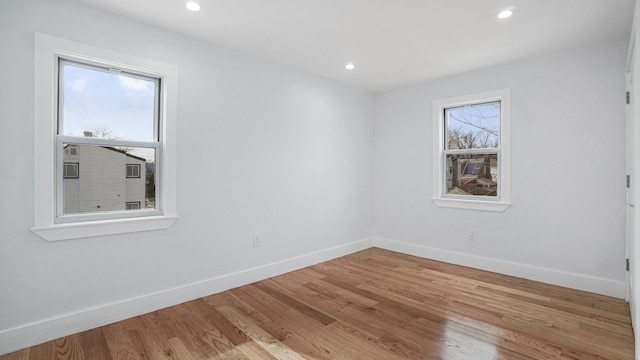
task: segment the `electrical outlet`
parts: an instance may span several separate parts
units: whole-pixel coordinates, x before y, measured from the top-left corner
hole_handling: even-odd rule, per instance
[[[253,236],[253,247],[260,247],[262,245],[261,240],[261,234],[257,233],[256,232]]]
[[[476,229],[472,229],[470,233],[469,240],[472,241],[477,241],[478,237],[477,231]]]

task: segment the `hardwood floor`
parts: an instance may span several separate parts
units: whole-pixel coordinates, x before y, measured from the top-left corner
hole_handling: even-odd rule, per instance
[[[628,305],[622,300],[452,265],[373,248],[318,265],[57,340],[0,357],[0,360],[23,359],[390,359],[634,359],[634,347]]]

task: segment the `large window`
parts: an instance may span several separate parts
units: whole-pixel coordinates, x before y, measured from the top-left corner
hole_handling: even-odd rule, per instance
[[[36,34],[35,85],[35,221],[32,230],[47,240],[56,240],[166,228],[175,221],[175,173],[176,159],[175,130],[176,70],[173,66],[42,34]]]
[[[500,211],[505,210],[509,203],[509,90],[499,90],[490,92],[434,101],[434,134],[435,138],[434,161],[434,200],[438,206]]]
[[[141,211],[136,214],[116,214],[117,211],[132,210],[126,205],[131,202],[146,204],[141,210],[155,209],[157,194],[148,192],[146,187],[156,188],[155,184],[145,181],[141,165],[146,169],[155,169],[161,143],[158,131],[160,127],[163,103],[159,100],[162,89],[161,78],[130,70],[110,66],[96,61],[89,63],[59,56],[58,60],[57,119],[57,145],[63,155],[57,158],[57,163],[64,163],[62,181],[58,176],[57,197],[57,222],[71,222],[106,218],[148,215],[148,212]],[[69,175],[68,162],[72,157],[78,162],[84,175],[76,181],[67,181],[68,178],[78,178],[77,169]],[[126,178],[130,181],[122,181],[122,168],[126,168]]]

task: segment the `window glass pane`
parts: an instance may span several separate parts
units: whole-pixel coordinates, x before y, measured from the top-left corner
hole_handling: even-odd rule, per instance
[[[500,130],[500,102],[488,103],[459,107],[445,109],[446,129],[446,149],[499,148]]]
[[[140,165],[138,164],[127,164],[126,167],[126,177],[129,178],[139,178],[140,176]]]
[[[447,154],[445,163],[446,183],[446,194],[461,195],[497,196],[498,175],[498,167],[497,154]]]
[[[79,164],[77,163],[64,163],[63,165],[64,175],[63,173],[64,178],[78,178],[79,171],[78,168]]]
[[[87,136],[109,139],[131,140],[138,141],[156,141],[154,124],[156,116],[157,79],[135,76],[122,73],[112,73],[101,69],[82,66],[66,62],[61,62],[61,95],[63,100],[60,106],[60,113],[62,121],[63,135],[80,137]]]
[[[140,209],[140,202],[128,202],[124,205],[126,205],[126,210],[136,210]]]
[[[127,203],[140,203],[139,208],[155,208],[155,162],[156,155],[154,148],[127,148],[80,144],[75,144],[78,150],[76,155],[64,155],[64,162],[72,161],[77,164],[78,174],[75,178],[63,177],[63,204],[64,214],[90,213],[128,210]],[[128,176],[129,168],[135,168],[133,177]],[[63,144],[66,149],[71,144]],[[65,166],[64,172],[68,171]]]

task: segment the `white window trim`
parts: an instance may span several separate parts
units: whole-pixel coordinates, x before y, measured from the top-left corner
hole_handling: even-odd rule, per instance
[[[40,33],[35,33],[34,140],[34,225],[31,230],[46,240],[53,241],[163,229],[170,227],[178,217],[177,212],[176,166],[177,162],[176,135],[177,123],[177,70],[175,66],[112,51]],[[58,56],[75,58],[89,62],[110,63],[161,77],[163,82],[162,98],[163,106],[161,137],[161,150],[163,155],[162,182],[159,191],[162,201],[160,213],[152,216],[66,223],[55,223],[56,215],[56,153],[57,71],[58,64],[55,60]]]
[[[511,205],[510,198],[510,89],[500,89],[498,90],[490,91],[443,99],[433,101],[433,174],[434,178],[433,185],[433,202],[440,207],[480,210],[501,212],[505,210]],[[444,117],[445,109],[449,108],[497,101],[500,101],[500,148],[498,153],[500,158],[498,181],[500,187],[498,197],[494,199],[487,197],[474,198],[470,196],[453,196],[444,194],[445,181],[444,162],[444,150],[445,138]]]

